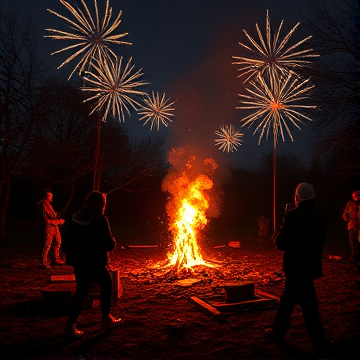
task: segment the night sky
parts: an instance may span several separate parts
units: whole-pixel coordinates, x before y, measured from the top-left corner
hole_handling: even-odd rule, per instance
[[[125,39],[134,45],[119,45],[112,48],[127,60],[131,55],[137,68],[142,68],[145,80],[150,83],[150,90],[165,92],[172,101],[176,101],[174,122],[157,132],[137,121],[136,115],[127,118],[124,126],[128,127],[132,136],[161,136],[165,138],[168,148],[187,145],[193,146],[204,156],[214,157],[220,163],[230,163],[254,170],[259,169],[259,156],[272,150],[272,137],[258,145],[258,135],[252,136],[253,129],[242,129],[244,142],[237,152],[230,154],[219,152],[213,143],[216,137],[214,132],[222,124],[232,124],[238,128],[242,113],[234,108],[239,105],[237,93],[243,92],[242,80],[237,79],[237,66],[231,64],[232,56],[242,54],[238,41],[246,42],[243,28],[257,40],[255,24],[259,24],[262,34],[265,30],[265,10],[269,10],[272,30],[277,30],[280,22],[284,18],[284,23],[280,37],[282,39],[297,22],[302,22],[289,44],[293,44],[296,40],[307,36],[303,15],[310,16],[311,0],[292,1],[286,0],[255,0],[251,1],[233,0],[114,0],[109,2],[113,9],[113,17],[122,9],[122,20],[119,31],[130,33]],[[70,63],[60,70],[56,69],[65,57],[61,55],[50,56],[51,52],[65,47],[65,42],[42,38],[46,33],[45,28],[68,29],[57,17],[45,9],[49,8],[68,17],[69,13],[59,0],[1,0],[0,7],[1,12],[10,7],[19,11],[19,15],[26,17],[30,15],[37,23],[42,56],[48,56],[51,66],[51,71],[61,72],[66,79],[75,64]],[[285,144],[280,140],[278,147],[278,155],[294,153],[306,162],[310,159],[308,139],[312,134],[305,123],[302,131],[293,129],[294,143],[287,136]],[[105,0],[98,0],[98,5],[101,15],[104,8]],[[94,1],[88,0],[87,4],[91,9]]]

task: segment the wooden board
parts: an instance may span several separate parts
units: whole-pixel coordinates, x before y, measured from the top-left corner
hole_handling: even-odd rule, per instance
[[[185,287],[189,287],[193,285],[195,285],[201,282],[201,280],[199,279],[193,278],[190,278],[186,279],[178,280],[174,283],[176,284]]]
[[[224,298],[220,296],[203,297],[202,301],[214,308],[220,312],[233,312],[246,309],[263,309],[275,306],[279,303],[279,297],[260,291],[256,291],[254,300],[248,300],[235,303],[229,303],[225,302]]]
[[[112,304],[116,303],[119,300],[123,293],[123,288],[121,282],[119,269],[108,268],[111,278],[113,286],[112,287]],[[59,284],[64,284],[66,289],[66,284],[75,284],[75,274],[69,274],[67,275],[52,275],[50,278],[50,282],[52,285]],[[100,287],[96,283],[92,283],[88,301],[86,302],[92,305],[89,306],[96,307],[99,305],[100,291]]]
[[[43,306],[49,309],[65,309],[70,303],[72,296],[76,289],[76,284],[71,282],[69,283],[57,283],[51,284],[41,289],[41,299]]]
[[[113,304],[117,301],[119,300],[123,293],[123,289],[120,277],[120,273],[119,269],[114,269],[110,268],[109,270],[112,282],[112,302]]]
[[[211,313],[216,316],[222,315],[220,311],[219,311],[211,305],[208,303],[195,296],[191,296],[193,297],[190,297],[190,301],[191,301],[199,305],[203,308],[210,312]]]
[[[225,301],[228,303],[237,303],[243,301],[249,300],[253,300],[255,298],[255,294],[254,292],[255,286],[253,282],[245,281],[239,282],[241,281],[236,281],[238,282],[228,282],[224,284],[225,297]]]
[[[151,245],[128,245],[129,248],[134,248],[138,249],[145,248],[157,248],[160,246],[157,244],[153,244]]]
[[[67,275],[54,275],[50,277],[50,282],[52,283],[69,282],[75,282],[75,275],[73,274],[69,274]]]

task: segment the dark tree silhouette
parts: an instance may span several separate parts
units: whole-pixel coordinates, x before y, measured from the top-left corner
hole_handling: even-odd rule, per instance
[[[62,216],[72,201],[77,183],[92,172],[93,158],[93,147],[95,132],[95,124],[94,119],[88,116],[90,110],[88,105],[83,103],[83,93],[76,87],[67,82],[62,82],[56,79],[48,79],[46,83],[41,89],[40,95],[42,99],[41,108],[41,117],[33,128],[33,140],[28,153],[28,160],[23,167],[23,173],[34,180],[44,188],[50,188],[59,184],[63,185],[66,201],[61,211]]]
[[[77,186],[89,187],[89,179],[94,170],[94,154],[97,142],[98,128],[97,117],[88,115],[90,111],[88,103],[83,102],[83,93],[75,86],[67,82],[60,82],[55,79],[50,79],[42,89],[41,94],[43,99],[41,117],[34,128],[32,145],[28,153],[28,160],[24,166],[23,173],[35,180],[44,188],[49,188],[61,185],[66,200],[60,212],[61,216],[65,214],[73,199]],[[96,184],[98,189],[106,193],[121,189],[125,191],[140,191],[137,185],[141,179],[154,175],[164,162],[162,143],[159,139],[151,140],[150,138],[137,141],[130,141],[127,130],[119,123],[110,119],[106,122],[101,122],[100,135],[101,140],[99,147]]]
[[[16,173],[26,157],[25,155],[31,141],[32,130],[38,118],[39,105],[41,100],[38,95],[38,91],[45,70],[44,61],[38,58],[36,36],[36,28],[31,21],[27,22],[20,21],[16,14],[10,12],[1,14],[0,45],[0,237],[6,236],[5,224],[12,176]]]
[[[165,157],[163,149],[163,140],[160,138],[154,138],[149,137],[138,140],[130,140],[127,132],[121,124],[117,123],[112,124],[108,121],[103,127],[101,136],[99,170],[100,180],[100,190],[108,194],[120,189],[127,192],[147,190],[143,186],[143,180],[156,174],[160,168],[164,167]],[[142,184],[139,189],[140,182]]]
[[[360,29],[355,20],[359,21],[360,11],[358,1],[345,0],[330,6],[326,1],[313,1],[313,16],[307,19],[308,32],[313,34],[313,46],[321,56],[315,63],[310,71],[314,82],[316,84],[314,98],[318,106],[316,118],[312,125],[318,132],[313,142],[314,148],[314,158],[321,156],[327,156],[331,153],[338,153],[338,156],[331,156],[338,161],[336,171],[346,176],[360,175],[360,142],[359,119],[360,104],[359,100],[360,86],[359,58],[358,54],[360,47]]]

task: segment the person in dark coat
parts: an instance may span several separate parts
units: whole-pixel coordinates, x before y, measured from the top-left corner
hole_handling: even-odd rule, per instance
[[[107,266],[109,262],[109,253],[116,247],[116,241],[111,232],[107,217],[104,214],[106,203],[106,195],[97,191],[93,191],[86,197],[86,202],[84,207],[72,217],[71,225],[63,242],[63,249],[66,254],[66,263],[73,266],[77,287],[74,295],[70,304],[67,325],[65,332],[65,337],[69,339],[81,336],[84,333],[76,328],[77,321],[84,304],[89,294],[92,281],[101,287],[100,298],[100,307],[102,315],[101,325],[101,329],[105,329],[121,322],[121,319],[116,319],[110,314],[111,306],[112,282]]]
[[[286,345],[285,340],[286,333],[290,327],[290,319],[296,303],[301,306],[304,319],[311,342],[316,351],[321,353],[329,348],[329,343],[325,336],[318,309],[318,303],[313,280],[323,277],[322,266],[323,249],[327,230],[326,220],[317,209],[314,202],[315,195],[313,185],[306,183],[302,183],[297,186],[294,197],[296,207],[285,213],[280,229],[275,235],[275,244],[278,249],[283,252],[283,270],[285,274],[285,287],[275,317],[272,329],[269,333],[270,337],[277,345],[282,346]]]

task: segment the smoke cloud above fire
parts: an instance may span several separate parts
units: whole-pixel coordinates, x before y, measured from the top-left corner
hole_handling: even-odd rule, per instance
[[[237,95],[240,82],[236,78],[237,74],[236,69],[231,63],[231,53],[229,49],[229,44],[225,44],[220,33],[214,39],[209,53],[200,61],[169,86],[172,99],[175,99],[176,117],[171,127],[168,139],[169,148],[188,146],[192,147],[196,153],[203,157],[212,157],[220,164],[228,161],[228,157],[219,151],[215,145],[215,132],[223,124],[231,124],[238,125],[238,115],[235,108],[238,102]]]
[[[190,185],[199,179],[202,184],[200,186],[202,191],[206,192],[206,197],[209,203],[207,214],[210,218],[219,216],[221,208],[221,192],[215,174],[219,166],[213,158],[203,158],[197,154],[194,150],[187,146],[170,150],[168,156],[168,160],[171,165],[165,178],[162,185],[163,191],[169,192],[170,196],[166,208],[168,216],[173,217],[178,208],[177,201],[183,199]]]
[[[223,124],[237,124],[236,108],[238,87],[236,68],[231,65],[231,49],[238,44],[225,43],[222,33],[218,33],[212,39],[211,49],[206,56],[201,59],[185,73],[170,85],[169,91],[171,98],[176,100],[175,106],[176,110],[174,121],[169,128],[169,135],[167,141],[169,151],[168,160],[171,165],[168,174],[163,183],[163,190],[171,193],[177,180],[181,174],[186,173],[192,180],[200,174],[204,174],[212,180],[213,184],[211,189],[206,190],[209,196],[210,205],[207,211],[208,217],[216,217],[220,216],[223,193],[222,188],[228,177],[229,171],[229,154],[222,153],[215,145],[215,132]],[[170,217],[174,211],[173,204],[170,200],[167,205],[167,212]],[[241,148],[237,155],[240,155]]]

